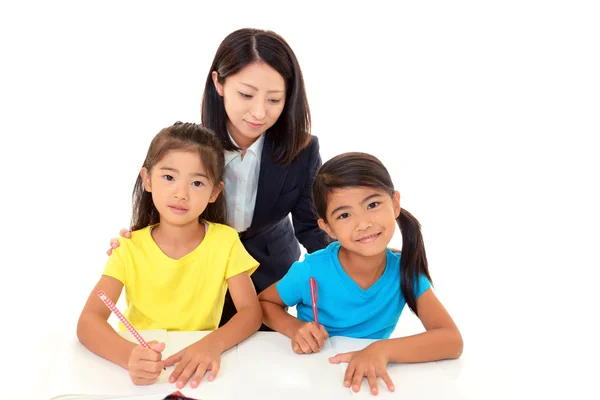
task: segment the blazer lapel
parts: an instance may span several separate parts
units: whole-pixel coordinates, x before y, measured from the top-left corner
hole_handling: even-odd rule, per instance
[[[289,166],[280,166],[273,163],[271,157],[273,146],[269,137],[265,137],[262,151],[256,200],[251,227],[261,224],[269,214],[277,199],[288,172]]]

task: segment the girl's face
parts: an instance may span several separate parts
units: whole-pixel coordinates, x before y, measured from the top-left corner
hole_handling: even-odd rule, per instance
[[[365,257],[378,255],[385,251],[395,232],[396,220],[400,212],[400,194],[396,191],[391,197],[388,192],[368,187],[352,187],[333,190],[328,196],[327,213],[327,222],[320,218],[318,222],[320,227],[326,231],[332,238],[337,239],[344,248],[349,251]]]
[[[264,62],[255,62],[245,67],[236,74],[228,77],[222,85],[218,82],[216,70],[211,74],[218,94],[223,97],[225,109],[228,119],[227,125],[229,132],[239,147],[245,150],[267,130],[275,124],[282,112],[285,104],[286,91],[284,78],[274,69]]]
[[[209,204],[216,200],[223,187],[223,182],[215,186],[209,177],[197,152],[177,151],[169,151],[149,172],[146,168],[142,168],[141,173],[144,184],[145,190],[152,193],[152,199],[160,215],[160,223],[167,223],[179,226],[198,222],[199,217]]]

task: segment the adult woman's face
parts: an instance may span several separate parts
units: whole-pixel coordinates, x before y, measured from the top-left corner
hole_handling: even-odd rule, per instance
[[[225,109],[228,118],[227,127],[231,135],[240,148],[244,151],[267,130],[274,125],[281,114],[285,105],[286,91],[284,78],[274,69],[264,62],[258,61],[246,66],[237,73],[226,78],[223,84],[218,83],[216,71],[211,74],[218,94],[223,97]]]

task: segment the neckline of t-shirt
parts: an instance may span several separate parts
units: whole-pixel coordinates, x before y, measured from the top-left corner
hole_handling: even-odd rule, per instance
[[[388,250],[386,250],[386,265],[383,273],[373,285],[366,289],[361,288],[346,272],[343,268],[339,259],[339,251],[342,246],[338,243],[332,254],[335,266],[342,279],[347,286],[364,298],[369,298],[374,296],[382,287],[392,271],[390,267],[390,255]]]
[[[172,258],[165,254],[158,244],[157,244],[152,236],[151,232],[158,224],[150,226],[147,232],[149,236],[150,241],[155,248],[161,255],[166,261],[174,265],[178,265],[183,262],[187,259],[193,257],[195,253],[199,252],[202,247],[209,237],[209,232],[213,231],[210,223],[206,221],[202,221],[205,227],[205,233],[204,237],[200,243],[191,251],[185,255],[178,259]]]

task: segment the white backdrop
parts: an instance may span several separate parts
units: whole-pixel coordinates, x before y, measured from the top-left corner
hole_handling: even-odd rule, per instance
[[[402,196],[402,205],[421,220],[436,291],[463,331],[465,342],[464,364],[473,369],[493,368],[496,380],[511,388],[517,375],[537,394],[537,381],[551,391],[592,374],[574,362],[599,348],[589,325],[598,316],[596,289],[600,214],[598,145],[600,98],[599,12],[595,1],[448,1],[398,2],[392,9],[384,0],[364,2],[168,2],[9,2],[0,5],[0,107],[2,191],[2,321],[5,359],[26,367],[6,367],[15,383],[29,382],[35,339],[53,332],[74,332],[79,312],[104,266],[109,239],[129,224],[131,189],[151,138],[162,128],[178,120],[198,122],[202,89],[217,46],[228,33],[243,26],[271,29],[282,35],[293,48],[302,66],[313,117],[313,133],[319,137],[324,161],[341,152],[358,150],[374,153],[387,165]],[[405,334],[421,328],[407,308],[396,333]]]

